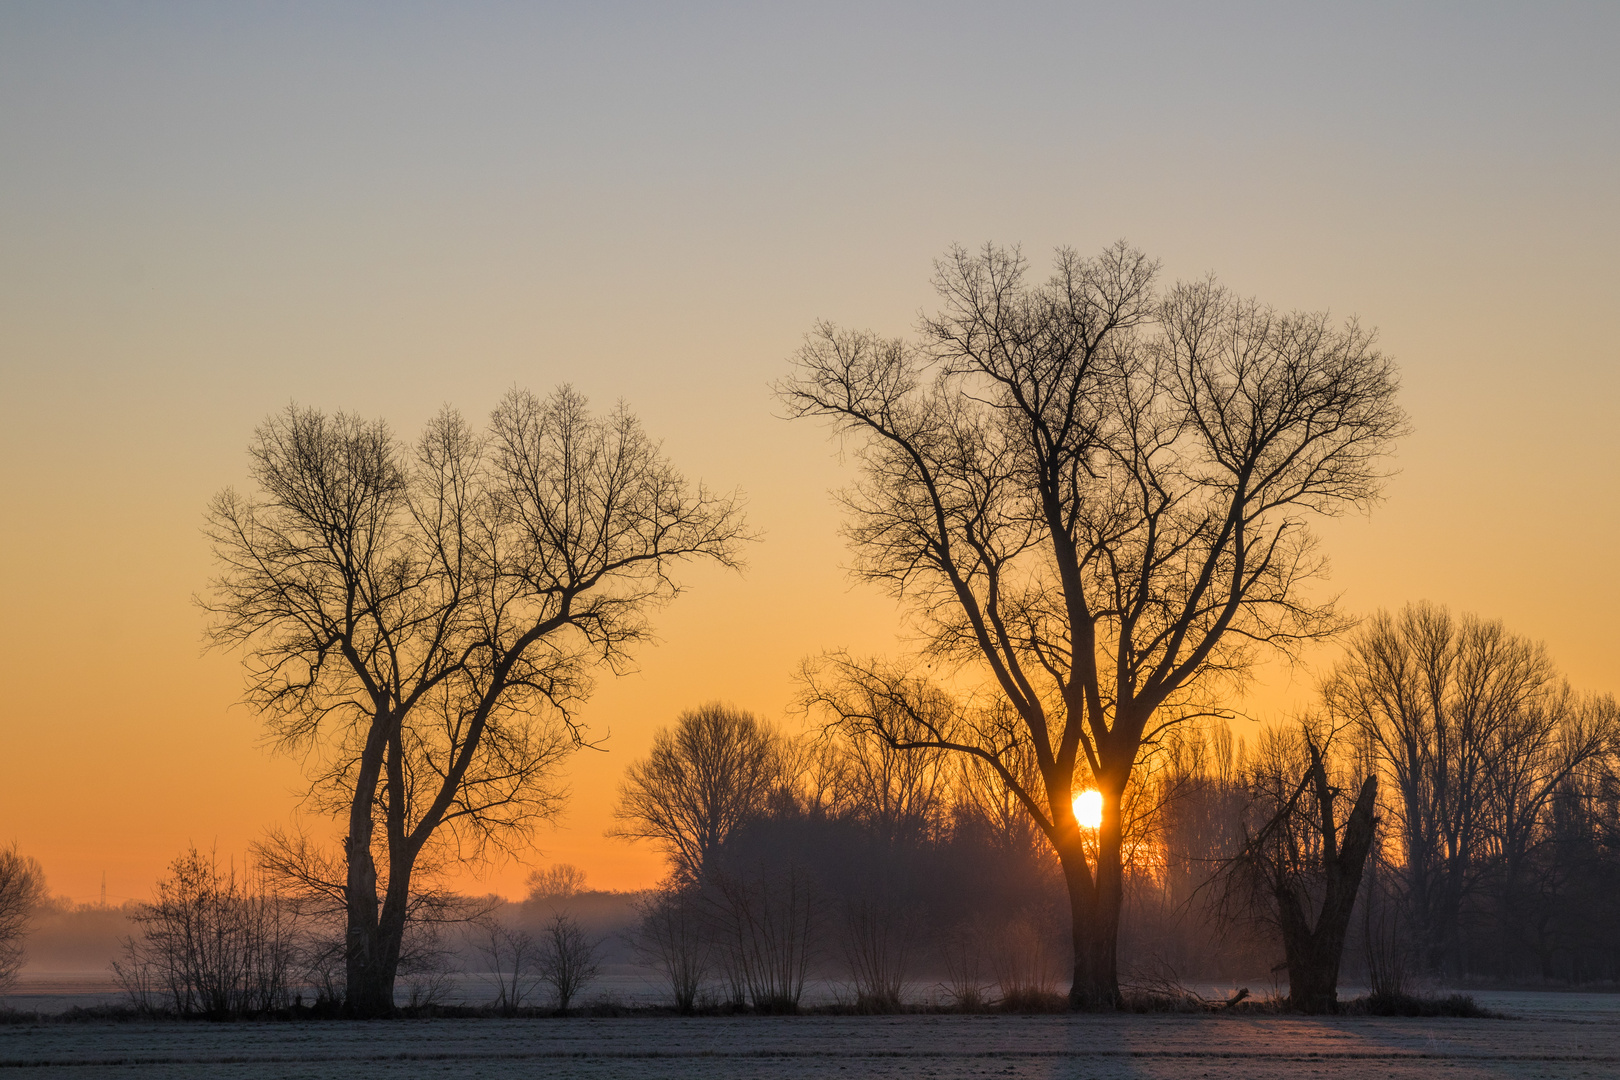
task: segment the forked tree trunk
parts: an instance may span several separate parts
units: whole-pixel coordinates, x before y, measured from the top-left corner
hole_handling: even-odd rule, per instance
[[[394,1009],[394,986],[402,947],[410,866],[395,855],[390,864],[390,879],[384,900],[379,904],[376,860],[372,850],[375,829],[374,802],[386,748],[384,716],[375,721],[361,763],[349,814],[349,826],[346,841],[346,904],[344,1016],[367,1019],[391,1016]]]
[[[1289,1004],[1293,1010],[1313,1014],[1332,1013],[1338,1010],[1337,985],[1346,934],[1365,864],[1373,841],[1376,777],[1366,778],[1343,830],[1342,842],[1338,842],[1325,770],[1319,754],[1312,747],[1314,779],[1318,788],[1324,879],[1321,908],[1313,927],[1307,915],[1308,897],[1302,896],[1293,882],[1278,878],[1275,892],[1290,984]]]
[[[363,1019],[387,1016],[392,1012],[394,968],[386,963],[387,950],[380,933],[381,929],[376,893],[376,876],[368,841],[363,847],[350,841],[348,864],[348,889],[346,918],[344,1015]]]
[[[380,926],[368,933],[351,929],[349,937],[350,949],[346,971],[347,983],[343,1014],[351,1018],[372,1019],[391,1016],[394,1006],[394,986],[399,948],[396,941],[391,949]],[[393,963],[388,961],[391,952]]]
[[[394,1012],[395,984],[402,952],[408,879],[404,882],[391,881],[388,894],[380,908],[376,905],[374,888],[360,898],[359,911],[350,903],[346,972],[347,984],[344,1005],[345,1016],[364,1019],[388,1017]]]

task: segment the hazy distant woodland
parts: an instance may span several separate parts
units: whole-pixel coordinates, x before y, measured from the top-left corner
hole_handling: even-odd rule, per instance
[[[479,923],[448,922],[435,934],[435,947],[401,989],[449,1003],[492,1003],[501,965],[480,943],[491,925],[539,938],[550,915],[566,911],[588,934],[615,993],[676,1004],[669,961],[683,948],[695,959],[689,1007],[785,1008],[831,1000],[878,1011],[920,1001],[981,1007],[1003,1001],[1039,1008],[1063,988],[1066,939],[1064,892],[1052,859],[1024,817],[984,775],[940,754],[919,756],[833,732],[794,734],[719,705],[689,712],[667,735],[719,723],[709,742],[660,737],[664,782],[683,774],[666,767],[718,747],[752,747],[752,759],[735,755],[694,807],[730,801],[721,830],[680,852],[694,819],[664,821],[663,834],[635,818],[635,790],[647,787],[655,760],[630,766],[620,831],[651,837],[671,854],[671,877],[660,889],[638,894],[596,892],[566,866],[535,873],[527,900],[462,898]],[[1395,765],[1379,755],[1376,730],[1351,727],[1339,736],[1335,775],[1344,778],[1371,764],[1393,777],[1381,791],[1379,842],[1360,889],[1343,961],[1345,983],[1562,985],[1609,984],[1620,978],[1620,769],[1612,742],[1590,741],[1613,724],[1613,702],[1569,692],[1538,648],[1496,625],[1417,608],[1373,620],[1357,634],[1326,696],[1343,708],[1365,660],[1423,621],[1445,620],[1460,652],[1447,693],[1460,702],[1490,697],[1510,703],[1507,713],[1442,750],[1431,727],[1417,746],[1426,768],[1439,768],[1444,753],[1473,762],[1469,807],[1436,805],[1437,773],[1415,786],[1441,836],[1460,818],[1479,822],[1461,858],[1447,861],[1442,846],[1413,854]],[[1218,903],[1210,882],[1258,822],[1268,775],[1300,747],[1287,728],[1250,728],[1242,739],[1222,720],[1181,726],[1156,749],[1131,796],[1131,880],[1121,938],[1126,986],[1161,994],[1189,985],[1287,989],[1280,946],[1266,909]],[[138,903],[109,908],[54,903],[37,913],[27,948],[35,971],[103,971],[125,936],[140,934]],[[532,955],[506,974],[523,981],[527,1007],[545,1008],[550,999]],[[318,993],[308,972],[288,970],[280,994],[309,1001]],[[660,806],[699,793],[664,789]],[[305,941],[291,941],[306,960],[321,951]],[[294,936],[330,933],[315,919]],[[668,919],[684,910],[691,922],[684,930]],[[1455,905],[1438,918],[1424,903]]]

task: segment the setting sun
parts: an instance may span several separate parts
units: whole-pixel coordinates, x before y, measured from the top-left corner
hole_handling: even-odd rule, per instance
[[[1103,799],[1101,793],[1095,790],[1086,790],[1075,796],[1073,802],[1074,812],[1079,824],[1084,828],[1093,829],[1099,828],[1102,820]]]

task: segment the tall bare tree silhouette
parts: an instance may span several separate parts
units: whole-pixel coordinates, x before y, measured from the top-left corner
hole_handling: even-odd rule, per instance
[[[621,671],[649,632],[650,612],[680,592],[672,571],[693,559],[735,566],[744,527],[738,500],[686,482],[624,406],[593,416],[582,397],[565,386],[544,400],[519,389],[506,394],[481,433],[450,409],[433,418],[414,447],[402,445],[383,423],[292,406],[263,423],[251,444],[253,491],[222,491],[209,509],[208,530],[221,571],[204,600],[215,645],[245,650],[249,696],[283,749],[310,755],[315,804],[344,822],[343,880],[326,884],[346,909],[346,1009],[355,1016],[389,1013],[403,935],[414,905],[413,874],[449,839],[459,854],[520,842],[534,822],[559,808],[558,763],[585,738],[573,711],[591,693],[593,670]]]
[[[1381,457],[1404,428],[1393,365],[1353,321],[1337,327],[1321,314],[1281,314],[1205,280],[1156,291],[1156,264],[1122,243],[1089,260],[1060,250],[1050,279],[1036,284],[1016,249],[954,250],[936,265],[941,311],[920,321],[920,341],[889,339],[818,323],[778,391],[791,416],[830,418],[856,458],[861,478],[843,496],[856,573],[909,603],[929,661],[977,672],[1017,719],[1010,727],[990,708],[937,707],[910,666],[835,657],[808,672],[809,701],[902,747],[942,747],[977,756],[997,771],[1059,853],[1072,904],[1075,1007],[1111,1007],[1119,1000],[1116,947],[1123,890],[1120,802],[1143,750],[1165,726],[1210,709],[1220,678],[1247,670],[1261,647],[1289,648],[1340,629],[1332,604],[1308,599],[1303,586],[1323,568],[1308,520],[1370,503],[1382,485]],[[1093,861],[1071,798],[1093,783],[1105,798]],[[1032,784],[1011,766],[1022,743],[1034,751],[1039,780]]]

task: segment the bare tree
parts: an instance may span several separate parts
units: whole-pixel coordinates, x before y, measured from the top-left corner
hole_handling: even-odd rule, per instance
[[[252,849],[257,870],[291,908],[302,929],[299,942],[301,977],[317,991],[317,1001],[342,1005],[347,999],[348,949],[347,867],[343,856],[316,842],[301,830],[271,829]],[[404,926],[397,956],[396,975],[408,982],[410,999],[414,1004],[445,989],[451,961],[445,931],[484,924],[499,903],[491,898],[465,897],[443,887],[435,881],[451,852],[433,845],[418,857],[405,903]]]
[[[955,251],[938,263],[935,284],[944,308],[921,322],[919,343],[817,324],[796,357],[796,372],[777,389],[791,416],[828,418],[853,449],[861,479],[843,496],[856,573],[908,603],[929,659],[982,677],[986,692],[1010,704],[1039,767],[1040,783],[1031,786],[1008,767],[1002,735],[928,707],[898,732],[884,718],[905,713],[911,685],[881,665],[839,664],[812,682],[811,696],[837,711],[836,679],[847,676],[896,700],[887,714],[846,717],[903,747],[945,748],[978,756],[996,771],[1059,853],[1072,904],[1075,1007],[1112,1007],[1118,1002],[1117,933],[1123,892],[1121,802],[1143,748],[1163,726],[1209,710],[1222,676],[1241,676],[1263,646],[1287,650],[1341,628],[1331,604],[1309,600],[1304,586],[1323,569],[1308,522],[1374,501],[1384,474],[1379,462],[1403,427],[1393,366],[1355,322],[1336,327],[1322,314],[1280,314],[1204,280],[1156,293],[1154,262],[1121,243],[1091,260],[1060,250],[1049,280],[1035,285],[1016,250]],[[1094,784],[1105,800],[1094,859],[1071,806],[1079,789]]]
[[[526,880],[529,889],[527,900],[531,902],[546,902],[570,898],[584,889],[586,874],[573,864],[557,863],[545,869],[531,871]]]
[[[841,807],[874,830],[879,837],[894,843],[925,834],[939,825],[945,811],[951,777],[947,752],[941,749],[908,751],[896,749],[891,743],[868,730],[853,728],[840,733],[842,737],[835,745],[841,752],[844,793]]]
[[[531,934],[522,929],[505,926],[493,917],[484,917],[469,930],[474,946],[488,966],[488,972],[497,983],[496,1009],[507,1014],[515,1013],[531,995],[534,988],[542,978],[542,950]]]
[[[39,864],[30,857],[22,855],[14,842],[10,847],[0,848],[0,990],[4,990],[15,978],[25,958],[23,943],[36,910],[45,897],[45,879]]]
[[[315,805],[344,822],[342,897],[346,913],[346,1010],[353,1015],[388,1014],[418,872],[436,844],[477,857],[489,845],[512,849],[561,804],[556,768],[584,738],[573,712],[591,693],[593,668],[624,671],[634,646],[648,637],[650,611],[678,594],[673,568],[696,558],[734,566],[743,528],[736,500],[687,484],[624,406],[594,417],[580,396],[565,386],[546,400],[516,389],[503,398],[482,435],[449,409],[431,421],[413,448],[402,447],[383,424],[291,406],[262,425],[251,444],[253,493],[221,492],[209,512],[209,534],[222,569],[205,601],[215,645],[246,650],[249,694],[281,748],[309,756]]]
[[[538,964],[541,980],[551,987],[555,995],[559,1012],[566,1013],[572,1002],[599,973],[597,954],[598,944],[589,937],[575,918],[563,912],[555,912],[541,933]]]
[[[1377,775],[1361,777],[1349,814],[1342,813],[1343,795],[1331,776],[1327,755],[1332,732],[1314,736],[1308,724],[1297,731],[1267,731],[1249,770],[1250,812],[1258,819],[1237,855],[1227,865],[1220,880],[1222,905],[1231,917],[1257,917],[1276,927],[1282,939],[1289,980],[1289,1004],[1294,1010],[1311,1014],[1337,1012],[1337,983],[1352,912],[1375,833]]]
[[[673,727],[658,730],[648,757],[629,766],[614,813],[617,824],[607,835],[655,841],[667,854],[678,882],[699,883],[712,858],[739,824],[764,809],[768,798],[786,779],[788,749],[780,733],[748,712],[717,702],[681,713]]]

